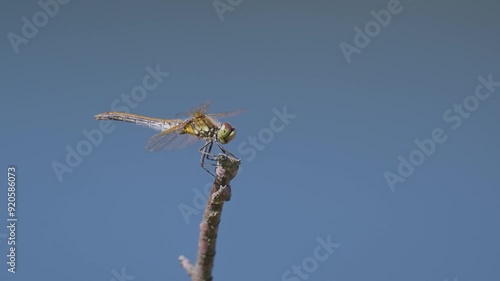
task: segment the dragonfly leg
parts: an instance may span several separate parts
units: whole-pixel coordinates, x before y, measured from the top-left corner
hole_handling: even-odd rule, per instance
[[[220,150],[225,154],[230,156],[234,158],[237,158],[234,155],[225,149],[224,149],[220,143],[216,141],[216,143]]]
[[[209,171],[206,167],[209,166],[217,166],[217,157],[213,154],[211,153],[213,146],[214,141],[218,147],[224,154],[234,158],[236,158],[234,155],[225,149],[223,147],[217,140],[213,140],[211,141],[207,141],[199,150],[201,154],[200,165],[201,163],[202,168],[208,172],[211,175],[215,177],[213,173]],[[210,161],[213,163],[208,163],[206,162]]]
[[[199,150],[201,154],[201,157],[200,161],[201,167],[211,175],[214,177],[216,176],[205,167],[207,166],[216,166],[216,164],[212,163],[205,163],[205,161],[216,161],[213,154],[211,154],[211,152],[213,145],[213,141],[209,141],[211,142],[206,142]]]

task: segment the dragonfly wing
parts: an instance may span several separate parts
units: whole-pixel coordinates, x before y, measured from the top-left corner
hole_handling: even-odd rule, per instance
[[[238,110],[229,112],[217,113],[211,113],[205,115],[212,117],[217,118],[231,117],[236,116],[240,114],[245,111],[242,109]]]
[[[183,128],[189,121],[186,121],[182,123],[169,129],[163,131],[155,135],[150,139],[146,145],[145,150],[152,152],[158,151],[164,149],[168,150],[172,150],[184,148],[193,144],[199,139],[195,136],[187,134],[180,134]]]
[[[203,104],[188,111],[188,112],[179,113],[175,116],[177,117],[184,116],[182,117],[187,117],[196,116],[202,114],[204,114],[212,102],[208,101]]]

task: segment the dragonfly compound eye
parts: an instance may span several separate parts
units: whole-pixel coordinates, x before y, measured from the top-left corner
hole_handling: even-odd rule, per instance
[[[235,137],[236,133],[235,128],[233,128],[230,124],[226,122],[227,123],[223,123],[217,133],[217,137],[219,141],[220,142],[224,144],[228,143],[230,141]]]

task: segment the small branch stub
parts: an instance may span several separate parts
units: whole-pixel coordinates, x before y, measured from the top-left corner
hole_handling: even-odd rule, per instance
[[[194,273],[194,268],[193,266],[187,258],[181,255],[179,258],[181,265],[186,271],[190,277],[192,277]]]
[[[208,198],[202,221],[200,225],[200,232],[199,245],[196,263],[194,266],[190,263],[188,259],[183,256],[178,257],[181,264],[193,281],[212,281],[212,270],[214,262],[216,244],[216,240],[224,202],[231,200],[231,189],[230,182],[237,174],[241,160],[226,154],[218,154],[217,159],[216,176],[213,183],[210,195]]]

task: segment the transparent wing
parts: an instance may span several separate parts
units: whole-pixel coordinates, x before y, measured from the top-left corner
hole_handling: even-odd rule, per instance
[[[241,109],[239,110],[234,111],[219,113],[211,113],[205,115],[212,117],[217,118],[231,117],[236,116],[244,112],[246,110]]]
[[[145,147],[146,150],[152,152],[158,151],[163,149],[170,150],[181,149],[191,145],[200,139],[195,136],[187,134],[180,134],[183,128],[190,120],[187,120],[169,129],[163,131],[157,134],[150,138]]]
[[[204,114],[212,102],[208,101],[203,104],[188,111],[189,112],[184,112],[176,114],[176,117],[189,117],[196,116]]]

